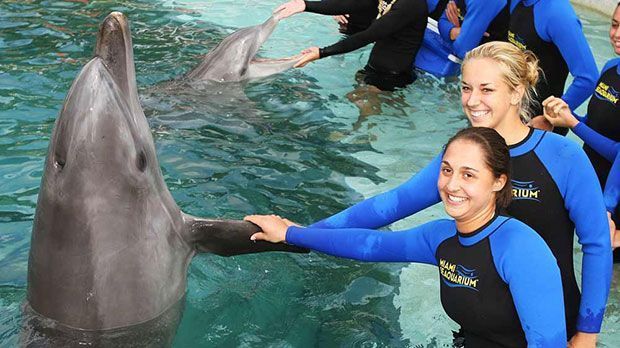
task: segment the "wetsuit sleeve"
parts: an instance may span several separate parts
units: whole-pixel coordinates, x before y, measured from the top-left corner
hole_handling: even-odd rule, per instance
[[[462,60],[467,52],[478,46],[485,32],[492,21],[506,5],[506,2],[502,0],[488,0],[486,1],[471,1],[467,3],[467,11],[463,20],[460,33],[454,42],[452,48],[455,55]]]
[[[385,226],[420,211],[441,201],[437,188],[437,182],[443,153],[436,157],[424,168],[406,182],[391,190],[363,201],[345,210],[309,226],[315,228],[368,228],[373,229]]]
[[[526,225],[520,222],[515,221],[511,225],[510,230],[498,231],[490,237],[493,259],[499,275],[508,285],[529,347],[566,347],[566,331],[562,284],[560,273],[556,260],[543,239]]]
[[[550,137],[548,144],[555,142],[557,146],[539,146],[536,151],[556,183],[564,199],[565,207],[569,213],[570,219],[574,222],[577,236],[583,252],[582,263],[582,275],[581,284],[582,294],[577,323],[577,331],[589,333],[596,333],[600,331],[611,281],[612,259],[608,222],[601,188],[593,168],[586,155],[577,144],[561,136],[547,133],[546,136]]]
[[[337,43],[320,49],[320,57],[322,58],[338,54],[350,52],[387,37],[398,32],[416,18],[415,13],[419,11],[419,5],[415,4],[418,0],[398,0],[392,7],[390,11],[376,20],[365,30],[354,34],[345,38]]]
[[[536,24],[538,32],[538,23],[545,23],[544,27],[540,28],[541,37],[545,39],[549,39],[556,45],[567,64],[570,72],[574,79],[561,98],[567,103],[572,111],[583,103],[593,93],[598,76],[598,72],[592,52],[583,32],[581,23],[571,7],[570,3],[566,2],[553,7],[549,10],[542,7],[536,12]]]
[[[573,129],[573,132],[589,146],[602,156],[606,158],[608,161],[613,162],[620,148],[620,142],[616,142],[600,134],[592,129],[583,122],[579,122]]]
[[[452,41],[450,37],[450,32],[455,26],[448,20],[447,15],[445,9],[438,21],[438,28],[440,35],[445,42],[450,42]]]
[[[376,1],[370,0],[325,0],[321,1],[305,1],[306,8],[304,12],[309,12],[327,15],[333,15],[352,14],[366,12],[377,7]]]
[[[608,212],[615,214],[620,203],[620,151],[619,151],[613,163],[606,182],[604,192],[604,198],[606,207]]]
[[[308,248],[317,251],[334,256],[364,261],[393,262],[416,262],[436,265],[435,251],[440,243],[451,235],[455,235],[455,229],[453,221],[445,220],[436,220],[406,231],[388,232],[365,229],[317,229],[313,228],[289,227],[286,236],[287,243]]]

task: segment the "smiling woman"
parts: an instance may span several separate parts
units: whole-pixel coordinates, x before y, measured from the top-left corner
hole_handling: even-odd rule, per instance
[[[460,131],[447,143],[437,184],[446,212],[455,220],[438,220],[404,231],[388,233],[369,229],[337,229],[303,228],[277,216],[247,216],[247,220],[259,225],[262,231],[251,236],[252,240],[265,240],[277,243],[284,242],[313,249],[331,255],[365,261],[394,262],[416,262],[434,265],[439,268],[442,305],[449,316],[461,325],[461,334],[454,342],[455,346],[494,347],[559,347],[565,345],[564,311],[560,273],[553,255],[543,240],[531,228],[517,220],[498,213],[510,203],[510,157],[508,148],[502,137],[491,128],[475,127]]]

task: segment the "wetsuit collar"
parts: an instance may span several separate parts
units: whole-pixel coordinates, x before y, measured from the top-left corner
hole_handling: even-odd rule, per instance
[[[500,227],[503,223],[509,219],[508,217],[500,215],[496,212],[493,218],[484,225],[478,229],[470,233],[462,233],[457,231],[458,238],[460,243],[464,246],[470,246],[475,244],[487,237]]]
[[[518,143],[509,146],[510,156],[513,157],[519,156],[533,150],[540,142],[546,133],[547,132],[537,129],[531,128],[528,134],[523,140]]]
[[[535,4],[541,0],[521,0],[522,3],[523,1],[524,6],[529,7]]]

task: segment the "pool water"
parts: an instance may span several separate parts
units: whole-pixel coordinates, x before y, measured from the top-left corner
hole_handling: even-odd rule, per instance
[[[168,91],[156,85],[190,70],[208,50],[236,28],[257,24],[266,19],[279,0],[159,1],[4,1],[0,5],[0,347],[18,345],[21,305],[25,298],[29,241],[41,175],[52,127],[73,78],[92,55],[98,23],[111,11],[123,11],[131,21],[138,82],[145,112],[149,119],[165,179],[179,206],[187,213],[200,216],[239,219],[250,213],[277,213],[305,225],[336,212],[357,201],[393,187],[424,166],[455,131],[467,125],[460,109],[458,84],[423,76],[413,85],[393,93],[375,94],[357,86],[353,76],[367,61],[369,49],[321,60],[305,67],[252,83],[221,86],[205,91]],[[313,253],[305,255],[274,253],[225,258],[206,254],[195,257],[189,269],[186,309],[174,343],[175,347],[208,346],[274,347],[327,346],[360,347],[448,347],[454,325],[441,309],[436,268],[420,265],[359,263]],[[332,19],[307,13],[282,22],[260,53],[266,57],[290,56],[309,46],[331,44],[340,38]],[[577,7],[599,67],[614,55],[607,40],[608,18]],[[617,270],[599,346],[620,347],[620,287],[617,282]],[[436,206],[391,227],[400,230],[444,215],[441,207]]]

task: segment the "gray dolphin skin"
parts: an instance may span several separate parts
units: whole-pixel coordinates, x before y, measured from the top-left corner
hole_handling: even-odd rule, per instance
[[[184,78],[186,82],[203,82],[207,81],[228,82],[235,82],[267,76],[282,72],[293,67],[300,59],[302,55],[279,59],[262,59],[256,58],[256,54],[262,45],[270,36],[279,22],[278,16],[272,16],[262,24],[237,30],[225,38],[203,58],[199,65],[186,74]]]
[[[120,12],[114,12],[106,17],[99,30],[95,55],[83,68],[72,84],[55,124],[48,151],[34,220],[28,268],[28,285],[21,344],[29,346],[170,346],[180,318],[186,289],[186,276],[189,263],[196,253],[207,252],[225,256],[271,251],[308,252],[292,246],[250,241],[248,237],[259,229],[249,222],[201,219],[184,214],[176,204],[163,179],[150,129],[138,100],[130,29],[126,18]]]

